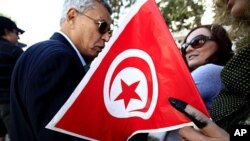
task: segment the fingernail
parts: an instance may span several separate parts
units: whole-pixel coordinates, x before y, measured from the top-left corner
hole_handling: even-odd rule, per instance
[[[174,98],[170,98],[168,99],[170,103],[170,104],[178,110],[180,111],[184,111],[187,105],[187,103],[178,99]]]
[[[204,121],[201,121],[197,119],[196,119],[195,115],[192,115],[190,114],[185,110],[188,104],[185,102],[181,100],[174,98],[169,98],[168,100],[173,107],[187,116],[198,128],[203,128],[208,124]]]

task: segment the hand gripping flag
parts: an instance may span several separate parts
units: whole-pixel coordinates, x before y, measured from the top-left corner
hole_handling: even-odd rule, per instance
[[[88,72],[67,101],[46,127],[51,129],[82,138],[91,140],[112,141],[125,141],[133,135],[137,133],[163,131],[172,130],[183,126],[193,124],[184,115],[177,111],[169,104],[168,99],[170,97],[181,99],[189,103],[208,115],[208,114],[195,86],[190,74],[186,66],[162,16],[154,0],[139,0],[136,4],[114,36],[111,39],[107,46],[92,63]]]

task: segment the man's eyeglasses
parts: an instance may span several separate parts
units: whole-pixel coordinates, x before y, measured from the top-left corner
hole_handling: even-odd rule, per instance
[[[206,42],[207,41],[212,40],[210,41],[215,41],[215,37],[211,36],[199,35],[195,37],[188,43],[186,43],[182,44],[181,48],[181,52],[184,53],[186,53],[186,50],[189,46],[190,45],[193,47],[191,48],[198,49],[196,48],[201,48]]]
[[[89,16],[88,16],[85,14],[78,12],[79,13],[84,16],[95,22],[98,26],[98,32],[99,30],[100,34],[104,34],[108,32],[111,36],[112,35],[112,31],[109,24],[104,20],[103,19],[97,20]]]

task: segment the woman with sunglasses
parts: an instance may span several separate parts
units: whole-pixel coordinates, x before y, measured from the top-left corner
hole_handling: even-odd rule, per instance
[[[243,141],[244,137],[235,136],[234,138],[234,133],[238,126],[238,129],[241,129],[239,125],[245,125],[250,126],[250,89],[250,60],[250,23],[249,25],[250,17],[250,9],[249,0],[216,0],[215,6],[215,22],[231,26],[230,34],[236,42],[236,53],[233,57],[225,66],[221,73],[221,78],[225,85],[225,89],[221,90],[219,95],[214,102],[214,103],[210,112],[213,120],[217,125],[207,122],[208,124],[203,128],[199,131],[189,127],[182,128],[179,132],[181,136],[187,140],[192,141],[196,141],[201,140],[206,141],[210,140],[217,141],[242,140]],[[209,118],[203,117],[198,120],[205,121]],[[193,114],[198,115],[198,112],[193,112]],[[229,133],[232,136],[229,138]],[[225,131],[229,132],[228,135]],[[245,140],[250,140],[246,138]]]
[[[211,25],[202,25],[191,29],[184,39],[184,43],[182,44],[181,49],[182,55],[189,69],[197,87],[206,106],[209,111],[214,100],[219,93],[219,91],[225,86],[221,83],[220,74],[223,67],[233,55],[231,46],[232,46],[231,40],[229,38],[226,30],[222,26],[213,24]],[[177,141],[182,140],[178,134],[178,129],[167,133],[162,141]]]
[[[211,63],[222,66],[224,66],[228,60],[232,57],[232,48],[231,50],[232,43],[228,36],[227,32],[222,26],[214,24],[210,25],[202,25],[192,29],[186,36],[181,47],[181,51],[184,58],[190,70],[191,71],[192,71],[201,66],[206,64]]]
[[[220,77],[220,73],[224,66],[230,59],[234,55],[231,47],[232,43],[228,36],[227,31],[220,25],[213,24],[211,25],[202,25],[192,29],[186,36],[182,45],[181,50],[183,56],[191,72],[192,76],[199,91],[203,99],[208,110],[210,110],[212,104],[215,98],[218,94],[220,90],[224,87],[221,81]]]

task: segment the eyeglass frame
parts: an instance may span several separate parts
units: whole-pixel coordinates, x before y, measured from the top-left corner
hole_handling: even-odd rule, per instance
[[[113,31],[111,29],[110,24],[109,24],[103,19],[98,20],[91,17],[85,14],[78,11],[77,10],[78,13],[88,18],[94,22],[94,23],[98,25],[98,30],[101,35],[105,34],[106,33],[110,34],[111,36]],[[101,27],[104,23],[105,25],[104,24],[105,27],[103,32],[101,29]]]
[[[198,35],[191,39],[191,41],[187,43],[187,42],[182,44],[181,47],[181,52],[184,54],[186,54],[186,49],[191,45],[192,48],[196,49],[200,48],[208,41],[216,41],[216,38],[213,36],[207,36],[200,34],[202,35]],[[204,41],[202,43],[198,43],[202,46],[196,47],[193,45],[191,44],[194,44],[197,39],[198,38],[202,38],[197,41],[202,41],[200,40]]]

